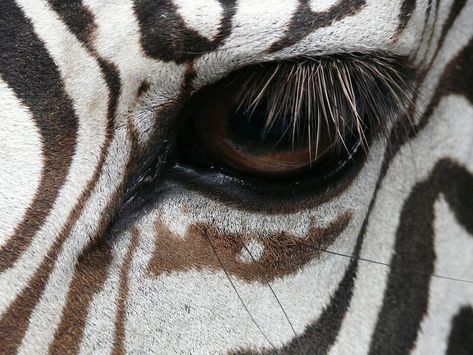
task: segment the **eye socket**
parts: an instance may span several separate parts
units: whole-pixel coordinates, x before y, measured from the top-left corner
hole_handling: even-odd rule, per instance
[[[291,212],[327,201],[345,191],[363,168],[370,142],[379,135],[389,139],[398,139],[400,134],[407,133],[417,68],[410,65],[407,57],[393,57],[377,53],[367,54],[349,54],[261,64],[237,70],[219,82],[195,92],[182,108],[167,144],[159,146],[159,153],[147,155],[140,165],[138,171],[129,182],[124,199],[127,213],[139,213],[145,203],[154,203],[154,199],[163,192],[182,187],[192,190],[240,209],[255,211]]]
[[[219,167],[252,177],[271,179],[283,179],[296,177],[302,174],[313,173],[319,176],[333,172],[345,160],[351,157],[354,150],[361,145],[367,147],[373,133],[385,130],[390,123],[407,105],[409,98],[405,66],[391,58],[370,57],[359,55],[349,55],[284,62],[268,63],[238,70],[220,82],[199,92],[188,106],[185,113],[188,117],[188,126],[179,141],[181,155],[185,161],[202,166]]]

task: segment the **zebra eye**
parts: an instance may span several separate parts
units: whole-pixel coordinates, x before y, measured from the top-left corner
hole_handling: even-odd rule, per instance
[[[335,147],[336,141],[334,134],[335,130],[325,122],[321,122],[318,128],[313,127],[306,113],[297,113],[297,123],[294,125],[294,115],[282,110],[278,112],[272,112],[270,97],[263,97],[251,104],[242,94],[240,90],[244,85],[238,80],[223,86],[219,85],[210,89],[201,98],[191,118],[190,127],[196,145],[214,162],[247,174],[264,177],[283,177],[300,173],[310,169],[317,162]],[[311,135],[311,130],[319,130],[319,137],[316,145]]]
[[[237,173],[255,177],[281,179],[309,173],[328,174],[352,156],[354,151],[361,146],[367,147],[373,133],[383,130],[408,102],[407,91],[403,91],[406,82],[393,59],[351,55],[347,57],[333,56],[328,58],[306,59],[301,61],[269,63],[239,70],[220,82],[197,93],[187,109],[188,127],[180,139],[181,155],[186,162],[231,170]]]

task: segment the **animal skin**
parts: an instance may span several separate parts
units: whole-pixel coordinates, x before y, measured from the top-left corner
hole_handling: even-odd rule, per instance
[[[473,354],[473,0],[1,0],[0,9],[0,354],[179,354],[241,353],[246,354]],[[349,56],[402,58],[413,71],[406,110],[389,121],[380,120],[388,134],[374,136],[352,166],[337,175],[306,184],[267,181],[254,185],[252,180],[220,170],[202,169],[175,161],[173,150],[189,123],[182,114],[196,96],[234,72],[263,63],[323,58],[345,58]]]

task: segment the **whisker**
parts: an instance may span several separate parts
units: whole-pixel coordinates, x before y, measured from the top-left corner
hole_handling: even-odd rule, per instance
[[[271,292],[275,298],[289,324],[301,350],[305,355],[303,348],[298,335],[287,313],[281,303],[274,290],[264,272],[263,268],[259,265],[247,246],[243,244],[246,251],[250,256],[252,260],[258,267],[260,271],[260,275],[262,275]]]
[[[391,266],[390,264],[374,260],[361,257],[328,250],[316,248],[315,250],[329,254],[343,257],[355,260],[357,260],[387,267],[391,270]],[[442,279],[470,284],[473,284],[473,280],[463,279],[435,274],[431,274],[427,273],[417,270],[411,269],[407,267],[401,267],[405,271],[409,271],[420,275],[432,277]]]
[[[265,333],[256,321],[246,305],[237,289],[228,272],[224,266],[210,238],[207,234],[204,233],[207,239],[212,250],[224,272],[232,287],[243,306],[245,310],[257,328],[272,348],[275,348],[273,344],[269,339]]]

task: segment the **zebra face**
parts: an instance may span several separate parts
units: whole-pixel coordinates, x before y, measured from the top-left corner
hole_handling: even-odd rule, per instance
[[[237,353],[458,353],[472,351],[473,312],[472,137],[471,50],[473,5],[472,1],[304,0],[170,0],[52,1],[4,0],[0,6],[0,311],[0,352],[10,353]]]

